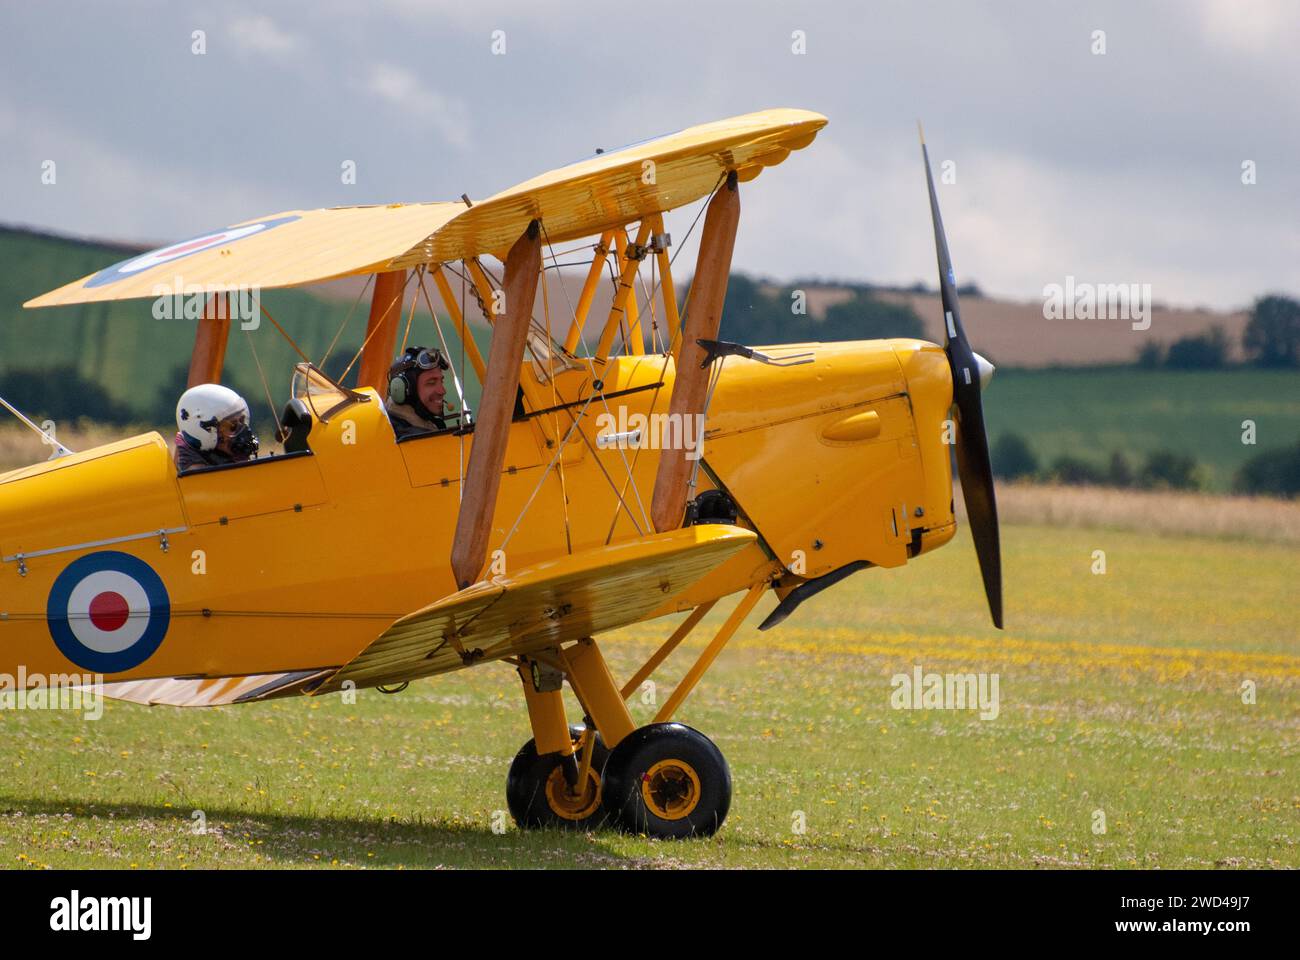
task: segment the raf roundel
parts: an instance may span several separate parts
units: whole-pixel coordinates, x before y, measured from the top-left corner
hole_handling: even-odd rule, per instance
[[[205,234],[139,255],[106,268],[93,276],[83,285],[87,288],[99,287],[159,265],[171,262],[214,247],[222,246],[300,219],[299,215],[287,215]]]
[[[62,571],[51,588],[47,605],[47,622],[54,643],[67,659],[83,669],[105,674],[126,672],[145,662],[159,648],[170,621],[170,600],[161,578],[144,560],[118,551],[100,551],[79,558]]]

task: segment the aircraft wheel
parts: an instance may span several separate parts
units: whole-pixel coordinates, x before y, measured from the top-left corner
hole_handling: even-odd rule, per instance
[[[611,818],[624,830],[669,839],[712,835],[721,827],[730,807],[732,786],[729,768],[717,745],[696,730],[679,723],[657,723],[638,728],[612,749],[603,774],[604,806]]]
[[[602,774],[609,752],[597,732],[590,768],[585,783],[574,789],[569,786],[559,754],[538,755],[534,740],[530,739],[521,749],[513,760],[507,778],[506,793],[508,809],[520,829],[555,827],[563,829],[584,830],[597,828],[606,817],[602,809]],[[581,738],[585,728],[576,724],[568,729],[575,746]]]

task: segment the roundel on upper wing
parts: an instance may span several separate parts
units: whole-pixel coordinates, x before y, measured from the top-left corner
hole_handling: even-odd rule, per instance
[[[299,215],[289,215],[207,233],[157,249],[110,266],[92,276],[85,284],[86,288],[103,286],[153,267],[168,263],[211,248],[225,245],[300,219]]]
[[[170,600],[161,578],[144,560],[118,551],[101,551],[78,558],[65,568],[52,585],[47,602],[47,624],[54,643],[68,660],[84,669],[103,674],[122,673],[142,664],[159,648],[170,621]]]

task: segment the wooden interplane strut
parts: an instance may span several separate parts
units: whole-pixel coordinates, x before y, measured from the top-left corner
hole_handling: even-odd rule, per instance
[[[505,311],[496,318],[483,387],[481,401],[451,555],[452,571],[459,589],[463,589],[477,581],[486,559],[488,537],[495,508],[510,425],[519,384],[520,371],[533,309],[541,264],[540,224],[534,220],[512,247],[506,259],[504,283]]]
[[[187,388],[204,383],[220,383],[229,338],[230,322],[229,302],[227,293],[214,293],[207,299],[203,316],[199,321],[187,379]]]
[[[700,339],[716,340],[718,336],[740,211],[737,177],[733,171],[708,204],[680,346],[676,356],[675,380],[669,406],[670,423],[677,423],[679,437],[695,436],[702,445],[703,439],[694,429],[686,430],[687,420],[702,415],[705,409],[709,371],[706,352],[696,342]],[[662,532],[679,527],[683,519],[687,498],[687,482],[692,464],[683,443],[677,443],[674,448],[661,450],[652,502],[652,520],[656,530]]]
[[[485,366],[469,326],[466,322],[446,275],[441,264],[431,271],[445,307],[462,342],[464,351],[473,367],[478,380],[481,385],[485,377]]]
[[[405,270],[376,273],[357,382],[357,387],[372,387],[382,396],[386,395],[389,369],[392,365],[407,276]]]

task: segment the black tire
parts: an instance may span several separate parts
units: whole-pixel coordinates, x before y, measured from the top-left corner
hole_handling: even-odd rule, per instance
[[[723,824],[731,803],[732,783],[728,764],[715,744],[698,731],[679,723],[658,723],[639,728],[614,747],[605,766],[603,785],[605,810],[619,827],[629,832],[670,839],[713,835]]]
[[[597,732],[591,765],[592,783],[588,789],[595,793],[571,798],[558,792],[567,786],[561,766],[561,756],[556,753],[538,756],[535,741],[531,739],[520,749],[509,769],[506,788],[507,805],[513,819],[522,830],[552,827],[575,830],[590,830],[600,826],[605,821],[601,774],[610,753]],[[574,724],[569,729],[571,739],[576,745],[584,733],[584,725]]]

